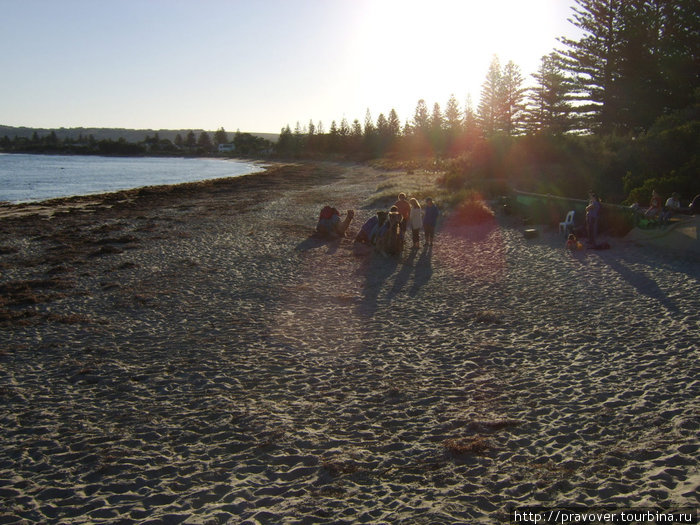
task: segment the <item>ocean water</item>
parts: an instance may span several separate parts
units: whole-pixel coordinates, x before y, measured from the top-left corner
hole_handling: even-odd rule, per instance
[[[264,170],[261,166],[246,162],[231,160],[190,158],[110,157],[47,155],[13,154],[0,154],[0,200],[13,203],[39,201],[53,198],[110,192],[146,186],[173,184],[244,175]]]

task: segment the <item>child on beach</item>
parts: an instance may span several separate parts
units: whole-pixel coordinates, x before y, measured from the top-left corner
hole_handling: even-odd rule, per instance
[[[566,244],[566,249],[571,250],[569,251],[574,251],[583,249],[583,245],[579,242],[574,234],[569,234]]]
[[[439,211],[437,207],[433,202],[432,198],[428,197],[426,200],[426,206],[424,210],[423,226],[426,245],[431,247],[433,244],[434,235],[438,214],[439,216]]]
[[[410,204],[411,208],[409,218],[409,224],[412,230],[412,234],[413,248],[419,248],[419,235],[420,229],[422,225],[423,219],[423,212],[416,198],[410,198]]]

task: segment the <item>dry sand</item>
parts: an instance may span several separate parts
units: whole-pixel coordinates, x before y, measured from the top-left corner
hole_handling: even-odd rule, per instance
[[[447,217],[439,224],[434,249],[406,250],[400,260],[354,253],[351,241],[322,242],[309,237],[322,204],[358,210],[351,234],[397,191],[429,193],[434,176],[380,172],[364,166],[316,163],[285,166],[244,178],[56,202],[18,218],[22,208],[5,208],[0,224],[0,523],[497,523],[507,521],[509,508],[527,505],[699,506],[700,423],[700,267],[698,260],[611,239],[612,250],[568,254],[555,230],[542,229],[539,238],[526,239],[514,218],[479,226],[456,225]]]

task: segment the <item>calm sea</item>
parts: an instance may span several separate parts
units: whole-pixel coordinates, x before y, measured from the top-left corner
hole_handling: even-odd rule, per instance
[[[154,185],[172,184],[243,175],[265,170],[258,165],[233,160],[177,158],[109,157],[46,155],[0,154],[0,200],[14,203],[45,200],[60,197],[101,193]]]

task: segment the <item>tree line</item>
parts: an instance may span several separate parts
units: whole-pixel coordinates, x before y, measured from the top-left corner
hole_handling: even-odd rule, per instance
[[[576,0],[570,22],[582,31],[580,40],[560,38],[562,47],[541,58],[538,70],[531,75],[532,87],[526,86],[525,77],[512,60],[504,65],[494,55],[484,80],[476,109],[469,98],[461,108],[453,94],[443,108],[436,101],[430,109],[424,99],[418,101],[414,114],[402,124],[394,109],[373,119],[368,110],[363,121],[333,121],[326,132],[321,122],[282,128],[277,148],[280,154],[298,157],[337,156],[364,159],[387,157],[395,159],[424,158],[436,159],[448,168],[447,184],[457,187],[495,178],[529,190],[576,195],[594,188],[612,200],[646,200],[653,187],[666,194],[676,190],[686,195],[699,193],[697,153],[700,149],[699,86],[700,64],[696,55],[700,45],[700,16],[693,0]]]
[[[16,136],[12,139],[6,135],[0,138],[0,151],[20,153],[42,153],[100,155],[177,155],[200,156],[216,154],[220,144],[230,144],[234,146],[226,153],[230,155],[258,156],[269,154],[273,148],[272,142],[260,137],[238,131],[231,137],[222,127],[212,134],[203,131],[198,134],[191,130],[183,136],[179,132],[173,140],[161,138],[157,132],[153,136],[147,135],[142,141],[132,142],[122,138],[97,140],[91,134],[59,139],[55,131],[40,136],[36,131],[29,137]]]

